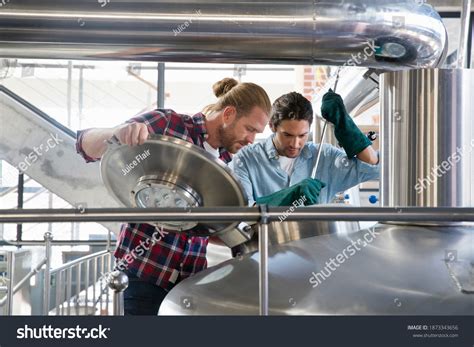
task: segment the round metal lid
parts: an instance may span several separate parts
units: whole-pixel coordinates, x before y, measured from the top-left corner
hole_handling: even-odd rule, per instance
[[[115,139],[110,140],[107,150],[101,159],[101,174],[103,182],[110,193],[125,207],[181,207],[185,210],[190,207],[245,206],[247,200],[243,189],[232,173],[221,160],[214,157],[201,148],[181,139],[162,135],[151,135],[143,145],[135,146],[122,145]],[[190,222],[168,221],[170,222],[150,223],[169,230],[202,236],[221,234],[236,226],[239,222],[229,223],[200,224],[209,228],[209,233],[194,233],[191,229],[196,226],[198,222]]]

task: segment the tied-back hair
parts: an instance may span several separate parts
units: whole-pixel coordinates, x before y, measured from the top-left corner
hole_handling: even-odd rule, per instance
[[[268,114],[270,114],[271,108],[271,103],[267,94],[263,88],[256,84],[248,82],[240,83],[232,78],[225,78],[213,84],[213,91],[218,100],[213,104],[206,106],[203,110],[203,114],[209,114],[223,110],[226,106],[232,106],[236,108],[237,116],[240,117],[247,114],[256,106],[260,108]]]

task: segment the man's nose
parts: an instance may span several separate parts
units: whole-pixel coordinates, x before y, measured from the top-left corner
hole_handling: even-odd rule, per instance
[[[291,146],[294,148],[299,148],[299,139],[296,137],[294,137],[291,142]]]
[[[248,144],[252,144],[255,140],[256,134],[255,134],[251,133],[253,134],[248,134],[245,139]]]

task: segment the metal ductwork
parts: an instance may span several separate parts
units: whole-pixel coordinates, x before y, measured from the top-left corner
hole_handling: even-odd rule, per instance
[[[172,2],[158,1],[122,1],[94,0],[82,1],[52,0],[40,1],[17,0],[6,3],[0,12],[0,44],[2,57],[29,58],[82,59],[240,63],[288,63],[295,64],[350,65],[351,58],[356,65],[388,70],[418,67],[436,67],[446,57],[447,34],[439,14],[430,6],[414,1],[316,1],[259,1],[253,2],[189,1]]]

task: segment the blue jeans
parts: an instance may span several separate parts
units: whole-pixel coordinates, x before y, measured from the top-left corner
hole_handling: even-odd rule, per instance
[[[169,293],[164,289],[151,283],[142,280],[127,272],[129,279],[129,285],[124,293],[124,311],[125,315],[157,315],[160,306],[165,297]]]

